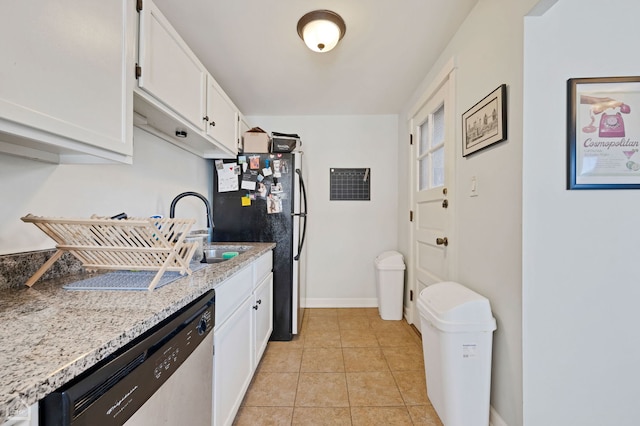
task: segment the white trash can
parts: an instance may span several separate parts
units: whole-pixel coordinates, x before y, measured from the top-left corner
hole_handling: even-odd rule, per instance
[[[376,285],[378,301],[379,313],[383,320],[401,320],[403,316],[403,304],[404,274],[405,266],[402,254],[395,251],[386,251],[375,258],[376,280]]]
[[[455,282],[442,282],[426,287],[419,295],[418,304],[421,320],[422,338],[428,397],[443,423],[447,426],[487,426],[489,422],[492,345],[493,332],[496,328],[496,322],[492,315],[488,299]]]

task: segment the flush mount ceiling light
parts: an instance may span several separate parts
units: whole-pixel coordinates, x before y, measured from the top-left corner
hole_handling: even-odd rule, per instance
[[[316,10],[306,14],[299,19],[297,26],[297,31],[299,35],[308,47],[315,52],[327,52],[333,49],[345,34],[346,28],[345,22],[337,13],[327,10]]]

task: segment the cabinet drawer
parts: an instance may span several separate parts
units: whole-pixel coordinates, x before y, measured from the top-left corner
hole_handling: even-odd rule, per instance
[[[259,258],[254,262],[254,277],[253,275],[254,288],[258,286],[264,279],[266,277],[271,273],[273,265],[272,255],[272,251],[268,252]]]
[[[253,287],[252,273],[253,269],[250,265],[232,276],[215,288],[216,295],[215,314],[215,328],[221,326],[224,322],[237,308],[245,299],[251,295]]]

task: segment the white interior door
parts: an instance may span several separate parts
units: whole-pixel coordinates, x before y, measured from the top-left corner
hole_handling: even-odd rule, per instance
[[[448,77],[444,82],[417,111],[411,121],[411,131],[413,136],[412,167],[412,260],[409,273],[409,289],[413,291],[413,299],[410,303],[410,313],[413,322],[420,330],[420,319],[416,304],[420,293],[424,288],[437,282],[448,280],[450,275],[452,245],[456,245],[451,233],[453,225],[451,200],[455,154],[452,107],[450,99],[450,83]]]

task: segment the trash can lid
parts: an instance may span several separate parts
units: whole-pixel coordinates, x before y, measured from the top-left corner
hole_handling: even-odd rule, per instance
[[[489,300],[479,294],[455,282],[442,282],[429,286],[421,291],[418,301],[418,307],[420,314],[437,328],[443,331],[455,332],[492,331],[496,329],[496,322],[492,315]]]
[[[375,260],[375,265],[378,270],[404,270],[405,266],[402,254],[396,251],[386,251],[377,256]]]

